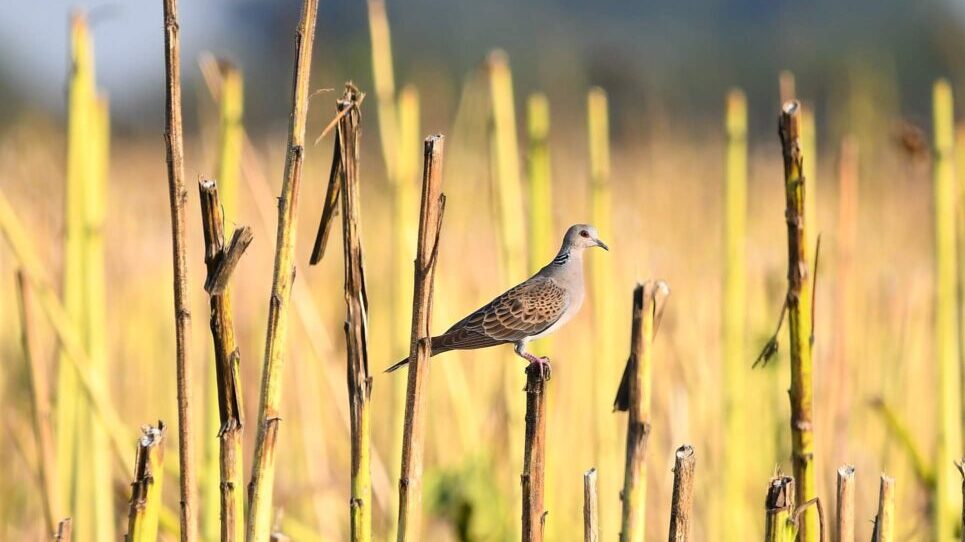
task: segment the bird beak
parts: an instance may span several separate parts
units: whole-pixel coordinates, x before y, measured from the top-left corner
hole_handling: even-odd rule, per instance
[[[608,247],[604,242],[599,239],[594,239],[596,246],[603,248],[605,250],[609,251]]]

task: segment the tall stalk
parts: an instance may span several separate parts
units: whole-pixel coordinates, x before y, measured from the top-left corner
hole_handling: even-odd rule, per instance
[[[182,113],[181,108],[180,33],[176,0],[163,0],[165,65],[166,81],[165,133],[166,153],[173,247],[174,307],[177,356],[176,360],[180,476],[180,538],[182,542],[192,542],[197,539],[198,525],[195,515],[198,489],[195,467],[193,433],[192,396],[192,375],[190,357],[190,325],[191,321],[186,250],[185,203],[187,199],[187,191],[184,182]]]
[[[239,197],[242,154],[244,139],[243,117],[244,103],[243,75],[239,68],[223,60],[220,64],[221,83],[219,101],[219,114],[218,189],[226,218],[229,222],[235,220],[239,212]]]
[[[621,542],[643,542],[646,531],[647,454],[650,431],[652,392],[652,344],[670,291],[665,282],[648,281],[642,285],[637,285],[633,292],[632,305],[631,346],[628,362],[614,409],[629,411],[626,444],[624,483],[621,493],[622,515],[620,538]]]
[[[725,125],[727,138],[724,192],[724,254],[722,320],[722,332],[724,375],[724,434],[723,500],[721,524],[723,540],[735,542],[745,535],[752,524],[745,498],[747,443],[747,412],[744,408],[747,376],[747,356],[745,347],[746,329],[745,305],[747,292],[746,260],[747,178],[747,107],[744,92],[733,88],[727,96]]]
[[[399,132],[397,164],[398,176],[394,179],[393,192],[394,196],[393,215],[394,232],[393,251],[393,276],[404,277],[410,270],[415,257],[418,232],[418,173],[420,149],[420,112],[418,91],[412,86],[405,86],[399,94]],[[405,413],[407,381],[401,378],[393,378],[393,439],[392,456],[401,456]],[[405,280],[394,280],[392,286],[393,290],[392,321],[399,323],[411,318],[412,284]],[[394,351],[409,351],[411,330],[402,325],[394,325]],[[393,480],[398,478],[398,463],[393,468]],[[393,510],[397,505],[398,494],[393,492]],[[396,359],[397,355],[393,354],[392,359]]]
[[[63,257],[61,294],[66,315],[77,327],[83,326],[84,310],[84,217],[85,191],[91,179],[91,120],[94,95],[93,54],[91,41],[85,15],[75,12],[70,19],[70,66],[67,93],[67,143]],[[90,507],[80,510],[74,497],[75,477],[89,477],[90,470],[76,468],[78,448],[86,442],[77,436],[81,425],[83,405],[75,372],[69,368],[68,354],[62,349],[58,366],[55,422],[58,483],[62,494],[69,496],[69,512],[84,525],[84,530],[77,538],[85,540],[85,533],[93,534],[94,518],[88,514]],[[88,505],[91,497],[85,494],[83,501]]]
[[[541,93],[534,93],[527,98],[527,186],[528,212],[530,220],[528,250],[528,272],[536,273],[552,255],[549,253],[554,245],[553,209],[551,163],[549,150],[550,110],[547,97]]]
[[[96,96],[91,107],[90,177],[85,193],[84,271],[85,289],[85,341],[93,375],[106,388],[106,379],[109,374],[106,313],[106,296],[104,238],[103,230],[109,169],[110,118],[108,103],[105,96]],[[92,415],[88,414],[86,422],[90,426],[88,443],[92,502],[98,539],[116,539],[113,491],[109,485],[99,482],[111,478],[111,463],[106,430]]]
[[[138,442],[128,520],[128,530],[125,542],[155,542],[157,539],[159,516],[161,505],[163,479],[164,433],[164,424],[159,422],[157,427],[145,426],[143,435]]]
[[[938,80],[933,86],[934,159],[933,166],[935,234],[935,315],[936,383],[938,407],[938,436],[935,454],[936,485],[932,502],[934,539],[939,542],[950,542],[953,538],[953,526],[956,522],[957,485],[948,467],[957,455],[962,443],[961,422],[959,347],[957,334],[955,216],[957,204],[957,191],[954,174],[953,154],[954,120],[952,90],[948,81]]]
[[[504,51],[496,50],[489,55],[488,66],[492,119],[491,147],[493,176],[496,200],[497,222],[501,252],[501,267],[506,281],[519,281],[525,274],[526,259],[525,250],[525,232],[522,185],[521,184],[512,76],[510,70],[508,57]]]
[[[351,417],[351,542],[371,542],[372,503],[370,453],[370,402],[372,383],[368,366],[368,310],[360,226],[360,154],[361,116],[359,105],[363,96],[353,85],[347,84],[345,93],[337,105],[341,115],[337,128],[342,180],[341,185],[341,204],[344,264],[344,290],[346,306],[345,326],[348,388]]]
[[[800,103],[794,101],[784,104],[779,123],[779,131],[784,161],[784,177],[788,247],[788,288],[786,302],[788,317],[791,369],[791,384],[789,392],[791,408],[792,459],[798,507],[816,496],[816,470],[814,464],[812,385],[813,369],[811,347],[811,299],[809,295],[811,278],[808,263],[808,249],[805,245],[806,234],[805,205],[806,183],[800,137]],[[817,542],[819,536],[818,513],[812,506],[803,512],[804,516],[799,526],[801,542]]]
[[[199,183],[207,276],[206,284],[210,298],[210,324],[215,356],[215,385],[211,386],[216,394],[220,426],[216,434],[220,445],[219,454],[218,482],[214,487],[218,488],[218,505],[205,511],[220,518],[220,530],[205,536],[219,537],[222,542],[244,541],[244,504],[242,446],[243,412],[241,399],[240,354],[235,336],[230,291],[226,286],[216,289],[219,283],[226,284],[232,269],[251,240],[250,228],[238,228],[230,246],[226,244],[224,232],[224,213],[215,181],[203,181]]]
[[[612,331],[617,325],[612,295],[613,278],[611,260],[607,258],[592,258],[590,262],[590,284],[594,323],[594,355],[598,361],[591,373],[591,404],[601,407],[612,389],[614,378],[619,372]],[[608,102],[606,93],[602,88],[592,87],[587,94],[587,128],[588,132],[590,220],[603,235],[611,235],[612,198],[610,184],[610,155]],[[599,465],[618,464],[616,419],[600,418],[594,423],[593,438],[593,461]],[[600,485],[603,494],[611,494],[619,484],[617,469],[601,471]],[[604,516],[602,528],[606,532],[614,526],[613,516]]]
[[[295,56],[291,111],[285,169],[278,205],[276,248],[268,320],[256,442],[251,480],[249,487],[249,504],[246,535],[247,542],[265,542],[269,537],[272,517],[272,496],[275,474],[275,446],[277,439],[281,393],[281,378],[287,346],[288,311],[295,271],[294,262],[299,189],[304,158],[305,128],[308,105],[308,89],[318,1],[305,0],[295,35]]]
[[[434,278],[445,198],[442,192],[442,163],[444,152],[444,137],[440,135],[427,137],[424,146],[424,164],[418,240],[414,274],[414,288],[411,327],[410,356],[411,361],[407,366],[408,378],[399,486],[399,505],[397,535],[398,542],[421,540],[421,516],[423,458],[425,442],[428,371],[431,348],[431,315]]]

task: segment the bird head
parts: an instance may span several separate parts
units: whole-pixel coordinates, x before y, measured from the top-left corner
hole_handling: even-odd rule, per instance
[[[568,229],[564,238],[563,246],[572,249],[582,249],[594,247],[600,247],[605,250],[609,250],[607,245],[599,239],[597,230],[594,226],[586,224],[577,224],[572,226]]]

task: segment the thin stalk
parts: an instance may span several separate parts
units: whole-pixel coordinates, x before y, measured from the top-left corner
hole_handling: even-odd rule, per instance
[[[509,281],[521,280],[525,273],[525,231],[523,201],[523,193],[521,184],[512,77],[508,57],[504,51],[496,50],[489,55],[488,64],[492,121],[491,147],[492,151],[492,167],[498,220],[497,225],[501,250],[501,265],[504,277]]]
[[[103,225],[104,221],[109,160],[110,119],[108,101],[102,96],[96,96],[91,105],[90,177],[85,191],[84,214],[84,279],[85,315],[83,319],[85,342],[94,377],[101,381],[102,387],[107,388],[106,377],[109,373],[106,322],[106,295],[104,243]],[[92,506],[94,514],[96,535],[98,540],[112,540],[116,538],[112,487],[99,481],[111,479],[111,462],[106,431],[88,411],[85,421],[89,437],[82,446],[87,448]]]
[[[144,434],[138,442],[128,520],[128,532],[125,538],[125,542],[153,542],[157,540],[159,513],[161,506],[163,475],[164,438],[165,428],[163,422],[158,422],[157,427],[147,426],[143,428]]]
[[[797,528],[793,518],[795,507],[795,483],[793,478],[785,476],[777,476],[770,481],[765,504],[766,515],[765,528],[765,542],[795,542],[797,534]]]
[[[620,538],[621,542],[643,542],[646,530],[647,454],[651,423],[652,381],[652,344],[670,291],[665,282],[648,281],[642,285],[638,284],[633,291],[632,302],[631,346],[626,371],[625,383],[621,382],[621,392],[626,391],[626,404],[621,405],[618,397],[616,409],[629,411],[627,432],[624,482],[621,493],[622,507],[622,516]]]
[[[534,93],[527,98],[527,196],[530,216],[528,251],[528,269],[531,274],[537,272],[552,255],[546,252],[552,249],[554,240],[551,162],[549,149],[550,111],[548,100],[544,93]]]
[[[376,98],[380,140],[387,173],[390,182],[395,183],[399,179],[398,161],[401,155],[399,127],[399,119],[397,115],[390,30],[383,0],[367,0],[373,75]]]
[[[547,379],[538,366],[531,364],[526,368],[527,381],[525,390],[526,402],[523,472],[521,476],[522,494],[522,542],[538,542],[543,540],[546,513],[544,506],[545,447],[546,437],[546,395],[545,390]]]
[[[592,468],[584,474],[584,493],[583,510],[584,542],[599,542],[600,538],[599,519],[599,508],[597,484],[597,472],[595,468]]]
[[[240,354],[235,336],[230,291],[225,287],[220,293],[210,293],[210,327],[214,346],[217,402],[220,425],[217,435],[220,444],[219,459],[220,469],[219,489],[220,531],[220,541],[244,541],[244,506],[242,450],[243,412],[241,397],[240,366]],[[202,180],[199,184],[203,232],[205,244],[205,262],[209,279],[218,274],[220,268],[231,265],[231,248],[237,246],[235,252],[244,251],[251,239],[250,229],[246,227],[237,229],[234,236],[244,239],[237,244],[227,245],[225,241],[223,208],[220,201],[218,188],[215,182]]]
[[[747,191],[747,107],[744,92],[734,88],[727,96],[725,125],[727,138],[724,192],[724,258],[722,306],[722,331],[724,378],[724,467],[722,471],[723,484],[722,531],[723,541],[736,542],[747,533],[752,521],[745,497],[747,466],[745,458],[749,455],[747,435],[748,413],[746,407],[747,355],[745,346],[746,330],[746,313],[744,309],[747,293],[746,251]]]
[[[957,498],[956,482],[946,466],[950,464],[961,446],[961,398],[956,294],[957,290],[956,275],[955,215],[957,206],[956,197],[957,192],[953,164],[954,116],[951,84],[942,79],[934,84],[933,93],[934,155],[933,168],[935,234],[935,340],[938,436],[935,452],[936,487],[932,499],[934,539],[938,542],[950,542],[953,538],[953,528],[957,511],[953,505]]]
[[[56,479],[52,431],[50,423],[51,415],[48,374],[44,363],[37,359],[38,349],[31,287],[23,271],[18,271],[16,275],[17,282],[22,346],[30,383],[32,415],[38,460],[37,462],[45,524],[49,531],[53,533],[56,526],[54,519],[61,511]]]
[[[61,289],[64,308],[68,318],[78,326],[83,325],[84,309],[84,195],[90,179],[91,144],[91,106],[94,96],[93,49],[86,18],[81,12],[75,12],[70,18],[70,67],[67,92],[67,146],[65,186],[63,260]],[[68,369],[67,355],[62,349],[58,366],[56,389],[56,441],[58,484],[63,494],[70,496],[69,509],[76,518],[77,510],[73,499],[75,476],[88,476],[89,470],[75,468],[77,449],[81,441],[77,436],[83,405],[74,371]],[[93,525],[93,518],[82,514],[81,521],[90,529]]]
[[[602,88],[594,87],[587,94],[587,121],[589,144],[589,171],[591,220],[600,232],[611,232],[612,199],[610,189],[610,157],[608,103],[606,92]],[[600,404],[612,383],[611,375],[616,374],[618,370],[615,364],[614,346],[611,331],[616,325],[611,297],[612,275],[610,262],[603,259],[593,259],[590,263],[590,281],[592,293],[594,318],[594,338],[596,353],[602,365],[591,371],[594,382],[592,404]],[[594,456],[597,463],[608,464],[609,460],[600,456],[607,450],[616,449],[615,443],[609,442],[611,432],[603,430],[597,422],[594,437]],[[608,491],[608,482],[614,480],[604,472],[603,483],[604,492]]]
[[[834,407],[832,411],[833,425],[834,459],[839,461],[848,438],[852,401],[851,394],[852,370],[855,351],[855,324],[858,320],[855,303],[856,296],[855,249],[858,241],[859,177],[859,166],[858,143],[854,136],[844,136],[841,142],[839,161],[838,215],[836,233],[836,280],[834,300],[834,326],[831,362],[834,372],[829,379],[829,396],[833,398]]]
[[[878,509],[874,525],[874,532],[872,538],[872,542],[893,542],[896,540],[895,521],[895,479],[882,473],[880,484]]]
[[[393,277],[403,277],[408,273],[414,259],[418,233],[417,201],[418,163],[420,136],[419,95],[414,86],[405,86],[399,96],[399,132],[397,164],[398,176],[394,181],[393,229],[394,233],[393,252]],[[393,430],[392,453],[394,457],[401,456],[403,436],[407,383],[405,379],[393,378]],[[392,318],[393,322],[403,322],[410,317],[412,294],[412,284],[404,280],[394,280],[392,284],[393,293]],[[409,351],[410,331],[400,325],[394,325],[393,352]],[[398,479],[398,463],[393,466],[393,479]],[[393,501],[397,500],[399,494],[392,492]],[[398,502],[392,502],[392,509],[396,509]],[[392,360],[402,356],[393,354]]]
[[[410,362],[407,367],[408,378],[399,486],[399,509],[397,533],[398,542],[421,540],[421,513],[423,461],[425,442],[425,412],[427,401],[426,393],[428,382],[429,358],[431,350],[431,310],[436,258],[445,198],[441,191],[442,183],[442,164],[444,152],[444,136],[436,135],[425,139],[423,181],[417,252],[415,262],[413,303],[410,348]]]
[[[800,103],[793,101],[783,105],[779,126],[784,166],[788,252],[788,289],[786,303],[788,320],[791,366],[791,384],[789,393],[791,408],[792,460],[796,486],[795,496],[798,507],[816,497],[816,470],[814,464],[812,389],[811,316],[810,279],[804,210],[806,187],[800,137]],[[811,507],[804,511],[803,522],[799,525],[801,542],[817,542],[819,535],[819,518],[816,510]]]
[[[244,96],[242,72],[236,66],[221,60],[220,65],[221,81],[219,101],[219,128],[218,187],[227,220],[232,221],[239,215],[239,193],[243,143],[244,139],[243,118]]]
[[[295,35],[295,57],[292,101],[285,169],[278,205],[276,248],[268,320],[256,442],[251,480],[249,487],[249,505],[246,534],[247,542],[265,542],[270,534],[272,510],[272,496],[275,474],[275,449],[279,420],[279,408],[281,397],[281,380],[287,344],[288,311],[295,271],[294,262],[299,188],[304,157],[305,129],[308,105],[308,89],[318,1],[305,0]]]
[[[855,480],[855,467],[850,465],[846,465],[839,468],[837,472],[837,490],[835,528],[835,534],[834,541],[839,542],[854,542],[855,538],[854,520]]]
[[[344,95],[337,105],[339,112],[348,111],[339,119],[336,143],[339,147],[342,181],[341,201],[344,263],[344,291],[346,306],[345,330],[346,344],[348,393],[351,416],[351,541],[356,542],[370,542],[372,535],[372,503],[370,453],[371,444],[370,425],[370,403],[372,384],[368,366],[368,307],[360,229],[360,176],[361,94],[352,84],[347,84]]]
[[[668,541],[673,542],[685,542],[691,538],[691,528],[693,504],[693,482],[695,463],[694,449],[689,445],[684,445],[676,450],[675,455],[674,477],[669,534]]]
[[[71,542],[72,538],[72,518],[67,518],[60,521],[57,526],[54,537],[55,542]]]
[[[192,376],[190,356],[190,326],[191,322],[186,245],[185,205],[188,196],[184,180],[179,27],[177,5],[177,0],[163,0],[165,65],[166,82],[165,87],[165,136],[169,194],[171,215],[174,287],[174,312],[175,318],[178,421],[180,484],[180,538],[182,542],[192,542],[197,539],[198,523],[195,516],[198,488],[195,469],[194,448],[192,425],[193,419],[191,402],[192,386]]]

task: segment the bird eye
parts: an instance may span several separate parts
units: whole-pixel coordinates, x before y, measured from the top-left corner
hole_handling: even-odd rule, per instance
[[[586,230],[581,230],[580,232],[580,236],[585,238],[590,236]]]

